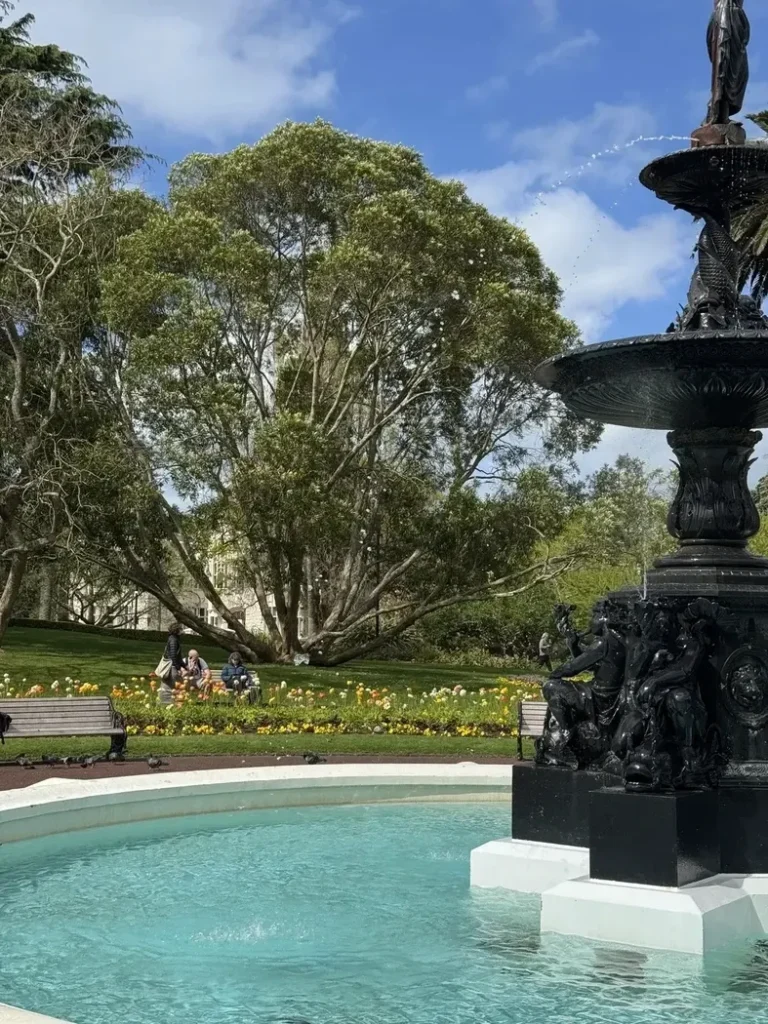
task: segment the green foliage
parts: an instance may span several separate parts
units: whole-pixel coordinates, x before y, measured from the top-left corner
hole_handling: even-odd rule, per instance
[[[77,124],[76,143],[67,156],[72,177],[83,179],[97,168],[130,168],[142,157],[141,152],[129,144],[131,134],[114,101],[94,91],[82,71],[82,59],[52,44],[34,45],[29,37],[36,18],[30,13],[8,23],[7,16],[13,5],[5,3],[0,9],[0,107],[4,108],[6,125],[12,124],[6,113],[11,108],[19,114],[13,120],[15,131],[2,142],[13,149],[32,126],[44,125],[53,134],[72,136],[72,126]],[[22,161],[17,170],[28,176],[48,173],[47,165]],[[51,163],[57,164],[61,154],[50,152]]]
[[[95,434],[104,377],[93,373],[93,353],[108,344],[97,322],[99,275],[112,256],[116,237],[139,226],[150,202],[135,192],[121,196],[116,189],[118,178],[137,163],[141,153],[126,143],[130,135],[113,102],[95,93],[82,75],[80,59],[53,45],[32,45],[29,34],[33,19],[30,15],[5,25],[9,4],[0,7],[0,245],[0,391],[6,396],[0,412],[0,570],[4,576],[0,600],[0,638],[21,595],[28,562],[51,551],[70,525],[81,499],[84,450]]]
[[[124,339],[122,430],[103,439],[114,472],[103,496],[112,531],[108,556],[118,569],[174,606],[165,581],[157,582],[163,547],[170,546],[208,597],[216,590],[207,569],[214,554],[230,558],[259,601],[269,634],[269,650],[258,646],[216,591],[216,609],[246,648],[272,660],[306,650],[317,662],[345,660],[384,644],[443,603],[532,585],[537,544],[564,519],[544,472],[520,472],[531,461],[523,440],[537,429],[553,462],[595,442],[600,429],[575,421],[532,383],[536,364],[577,344],[575,327],[558,314],[559,289],[525,232],[470,201],[462,185],[431,177],[417,153],[405,148],[354,137],[319,121],[313,124],[285,124],[257,143],[220,155],[192,154],[171,171],[169,204],[121,244],[119,262],[104,274],[104,312],[111,329]],[[357,642],[380,600],[389,609],[385,634]],[[183,516],[169,508],[158,491],[166,480],[192,505]],[[311,609],[310,634],[299,637],[300,604]],[[501,484],[494,494],[479,490],[489,474]]]
[[[753,297],[762,304],[768,290],[768,201],[764,198],[758,198],[755,202],[734,218],[732,233],[739,245],[743,255],[741,271],[741,286],[750,285]],[[765,132],[768,132],[768,110],[747,116],[750,120]],[[765,140],[761,140],[761,144],[765,144]]]

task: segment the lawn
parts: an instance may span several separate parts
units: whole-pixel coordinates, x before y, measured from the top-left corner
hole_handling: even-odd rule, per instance
[[[142,759],[151,754],[169,757],[232,755],[301,755],[309,751],[321,754],[408,757],[453,757],[465,759],[488,757],[515,758],[517,751],[516,741],[505,738],[485,738],[465,739],[447,736],[439,737],[372,735],[322,736],[263,736],[246,734],[238,736],[202,736],[130,737],[126,754],[128,760]],[[43,755],[77,757],[82,755],[105,754],[109,741],[90,738],[62,738],[42,740],[7,740],[5,746],[0,746],[0,762],[15,762],[18,757],[23,756],[39,761]],[[526,756],[532,756],[532,743],[525,741]]]
[[[541,699],[536,680],[502,677],[494,670],[383,662],[357,662],[336,670],[260,665],[258,669],[263,691],[262,703],[252,705],[217,692],[210,700],[195,690],[178,689],[173,706],[161,707],[150,674],[162,651],[157,643],[76,632],[15,627],[9,630],[0,660],[0,694],[4,696],[54,696],[75,698],[97,692],[110,695],[127,720],[131,756],[143,756],[150,752],[176,755],[270,753],[299,753],[309,747],[322,752],[419,756],[511,756],[516,746],[517,702],[522,699]],[[68,739],[33,742],[19,739],[0,747],[0,760],[12,760],[21,755],[35,758],[43,754],[99,753],[99,741]],[[224,663],[224,651],[197,646],[213,667]]]
[[[140,640],[130,640],[71,631],[11,627],[6,634],[0,659],[0,677],[6,672],[17,686],[25,678],[29,686],[38,683],[45,685],[67,676],[109,688],[133,677],[148,676],[157,664],[163,652],[161,644]],[[408,663],[367,661],[354,662],[337,669],[261,665],[257,670],[263,683],[279,685],[284,679],[291,687],[327,687],[350,680],[376,689],[404,690],[409,687],[415,692],[423,693],[433,689],[461,687],[472,690],[495,685],[499,675],[499,670],[468,667],[449,667]],[[227,653],[220,648],[197,643],[201,656],[215,669],[226,663]],[[189,639],[184,637],[185,649],[189,647]]]

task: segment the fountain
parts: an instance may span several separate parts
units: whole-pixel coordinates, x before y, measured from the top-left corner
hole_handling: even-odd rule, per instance
[[[705,123],[691,135],[692,147],[654,161],[640,173],[640,182],[662,199],[703,223],[686,307],[665,333],[594,345],[544,363],[536,372],[538,383],[559,394],[572,412],[605,423],[665,430],[679,470],[679,483],[667,523],[680,548],[649,571],[643,601],[632,588],[608,595],[595,610],[592,646],[572,650],[570,661],[555,670],[544,688],[549,717],[533,764],[514,768],[512,838],[473,853],[473,883],[542,893],[542,929],[636,945],[701,953],[728,940],[764,934],[768,925],[768,561],[749,552],[746,545],[761,523],[747,480],[753,450],[768,422],[768,320],[754,301],[741,293],[742,256],[731,234],[731,218],[768,193],[768,146],[748,142],[743,127],[730,119],[741,110],[748,79],[749,22],[741,0],[716,0],[707,39],[712,66],[712,95]],[[594,674],[589,686],[571,681],[585,670]]]

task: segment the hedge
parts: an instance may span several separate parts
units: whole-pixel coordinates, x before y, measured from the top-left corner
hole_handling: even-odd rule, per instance
[[[39,629],[58,630],[87,633],[116,638],[145,640],[155,642],[165,642],[168,635],[167,630],[163,631],[143,629],[114,628],[80,623],[71,621],[54,621],[19,618],[13,618],[9,621],[11,626]],[[198,636],[195,634],[185,634],[191,637]]]

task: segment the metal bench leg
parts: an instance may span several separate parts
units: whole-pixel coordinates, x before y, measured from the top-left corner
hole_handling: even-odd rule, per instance
[[[112,736],[109,754],[123,755],[127,745],[127,734],[123,734],[121,735],[116,735]]]
[[[524,761],[523,746],[523,741],[522,732],[523,722],[522,705],[518,703],[518,736],[517,740],[518,752],[518,758],[520,761]]]

